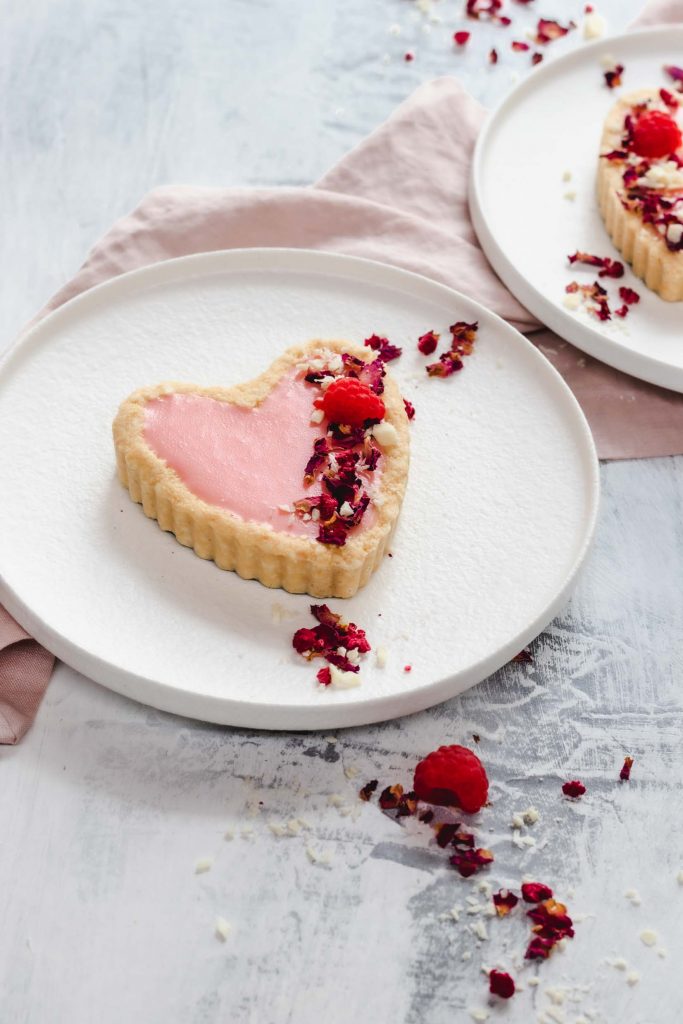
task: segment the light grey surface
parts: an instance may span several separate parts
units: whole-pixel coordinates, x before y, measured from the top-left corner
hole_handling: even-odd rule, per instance
[[[463,697],[412,718],[338,734],[336,744],[319,735],[272,736],[200,725],[141,708],[59,667],[32,732],[19,747],[0,749],[0,1021],[4,1024],[90,1023],[197,1024],[344,1024],[348,1021],[460,1024],[476,1006],[509,1023],[676,1024],[683,1012],[676,974],[683,943],[680,830],[683,488],[680,459],[603,466],[603,505],[596,548],[570,609],[535,643],[533,666],[514,664]],[[507,53],[493,70],[483,56],[505,30],[474,25],[479,40],[460,61],[442,37],[456,27],[455,3],[434,5],[444,24],[432,24],[407,0],[293,3],[202,0],[198,3],[4,2],[0,48],[3,343],[75,269],[90,244],[150,186],[171,181],[244,184],[305,183],[319,175],[393,108],[419,81],[465,64],[467,85],[488,103],[506,90],[513,65],[526,63]],[[444,742],[470,742],[475,731],[492,781],[492,806],[480,816],[480,841],[497,855],[487,876],[493,885],[517,885],[525,873],[550,883],[577,918],[577,937],[540,968],[514,966],[529,934],[521,919],[501,921],[463,913],[459,922],[440,918],[477,889],[453,874],[422,828],[401,827],[355,797],[366,778],[408,784],[417,756]],[[511,966],[524,989],[505,1007],[488,1007],[482,964]],[[523,850],[511,842],[510,817],[532,803],[542,816],[527,832],[537,845]],[[615,31],[639,9],[637,0],[601,0]],[[582,777],[589,793],[574,806],[561,799],[561,781]],[[311,824],[296,835],[278,837],[269,829],[297,816]],[[627,752],[637,757],[631,784],[618,784],[618,769]],[[212,935],[217,914],[234,926],[225,945]],[[482,919],[491,938],[480,942],[468,926]],[[212,871],[195,876],[195,861],[214,855]],[[646,927],[659,935],[651,949],[638,936]],[[562,16],[578,12],[582,4],[564,2]],[[623,896],[632,887],[641,895],[638,907]],[[510,4],[519,23],[533,13]],[[538,1],[536,15],[556,13]],[[604,961],[627,960],[626,972]]]

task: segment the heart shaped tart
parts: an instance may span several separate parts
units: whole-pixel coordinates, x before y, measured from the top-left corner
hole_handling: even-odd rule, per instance
[[[119,478],[147,514],[199,556],[266,586],[319,597],[350,597],[367,582],[384,557],[403,501],[409,462],[409,427],[403,399],[380,359],[370,361],[367,350],[353,349],[346,341],[317,341],[288,349],[265,373],[248,383],[226,388],[167,383],[138,390],[122,403],[112,426]]]
[[[676,97],[666,90],[639,90],[621,98],[611,110],[605,123],[601,144],[598,174],[598,197],[603,220],[614,242],[639,277],[666,301],[683,301],[683,148],[681,107]]]

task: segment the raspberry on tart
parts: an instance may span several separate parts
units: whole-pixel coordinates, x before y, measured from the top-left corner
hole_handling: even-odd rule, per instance
[[[605,123],[601,145],[597,179],[599,205],[604,222],[615,244],[636,273],[654,291],[667,301],[683,301],[683,108],[667,90],[637,90],[622,97],[611,110]]]

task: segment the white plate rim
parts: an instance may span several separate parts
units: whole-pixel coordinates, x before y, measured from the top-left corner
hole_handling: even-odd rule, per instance
[[[600,492],[599,464],[592,435],[579,403],[559,373],[532,343],[496,314],[460,292],[411,271],[360,257],[297,248],[246,248],[198,253],[157,262],[109,279],[72,298],[22,333],[0,361],[0,387],[6,370],[29,348],[41,343],[43,333],[75,314],[140,280],[158,284],[179,269],[213,271],[283,270],[335,275],[354,280],[354,272],[364,280],[392,289],[400,282],[421,292],[424,299],[463,304],[476,312],[478,318],[495,322],[517,343],[532,350],[538,368],[563,397],[574,416],[573,425],[585,468],[587,508],[580,550],[555,595],[533,620],[504,646],[463,671],[418,688],[353,703],[312,706],[308,704],[267,705],[228,697],[217,697],[175,688],[158,680],[132,673],[98,657],[57,631],[27,606],[6,580],[0,565],[0,601],[21,627],[68,666],[110,690],[160,710],[216,724],[244,728],[305,731],[366,725],[418,712],[457,695],[491,675],[527,646],[565,606],[592,546],[598,517]]]
[[[518,300],[544,325],[592,357],[632,376],[666,389],[683,393],[683,366],[676,366],[648,354],[627,348],[590,325],[579,320],[547,298],[526,276],[519,271],[497,241],[495,231],[486,216],[483,183],[483,165],[489,140],[498,123],[514,105],[525,99],[527,94],[543,87],[545,79],[562,73],[594,54],[603,54],[607,47],[617,47],[622,43],[636,44],[640,38],[666,38],[670,46],[672,36],[678,36],[683,49],[683,25],[655,26],[604,38],[557,57],[538,67],[512,90],[490,113],[477,139],[470,173],[468,194],[470,211],[475,231],[484,252],[497,274]]]

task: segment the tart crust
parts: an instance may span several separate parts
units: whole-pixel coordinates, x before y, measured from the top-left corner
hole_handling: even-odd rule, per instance
[[[407,480],[410,441],[408,420],[399,388],[388,373],[384,379],[385,420],[395,428],[399,438],[395,445],[382,449],[382,472],[378,487],[380,501],[373,502],[376,515],[374,524],[350,533],[344,546],[336,547],[319,543],[315,538],[292,535],[273,530],[267,524],[243,519],[229,510],[206,503],[191,492],[173,469],[148,446],[143,437],[145,406],[149,400],[174,393],[196,394],[247,407],[258,406],[283,376],[314,354],[346,352],[368,361],[368,351],[339,340],[316,340],[288,349],[263,374],[249,382],[230,387],[202,387],[173,381],[137,390],[122,403],[112,426],[119,479],[148,517],[156,519],[161,529],[172,532],[180,543],[193,549],[199,557],[212,560],[222,569],[234,571],[244,579],[255,579],[268,587],[319,597],[349,598],[365,585],[386,554],[402,503]]]
[[[631,263],[634,273],[666,301],[683,301],[683,251],[674,252],[668,249],[660,234],[653,225],[645,223],[637,212],[626,210],[621,201],[624,190],[622,177],[624,164],[599,158],[597,181],[599,207],[606,227],[613,241],[625,259]],[[621,97],[611,110],[605,122],[600,149],[601,155],[620,148],[625,118],[634,105],[648,101],[660,102],[658,89],[641,89]]]

